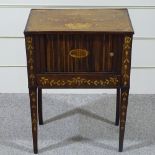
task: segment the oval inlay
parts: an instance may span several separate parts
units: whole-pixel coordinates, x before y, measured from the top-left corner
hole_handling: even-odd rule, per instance
[[[76,58],[84,58],[88,56],[88,51],[85,49],[74,49],[70,51],[69,54],[71,57]]]

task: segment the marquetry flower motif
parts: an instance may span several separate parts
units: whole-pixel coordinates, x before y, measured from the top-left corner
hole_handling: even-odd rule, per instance
[[[121,105],[122,103],[121,110],[121,118],[122,118],[120,122],[120,129],[123,130],[124,130],[125,127],[126,117],[127,105],[128,93],[129,92],[125,91],[122,93],[122,97],[121,97],[122,99],[121,103],[122,101]]]
[[[111,85],[116,86],[118,83],[119,82],[117,78],[116,77],[112,77],[102,80],[97,80],[87,79],[79,77],[73,77],[72,79],[68,80],[69,79],[63,80],[50,79],[45,77],[41,77],[40,79],[40,83],[44,86],[62,86],[66,85],[71,86],[77,86],[86,85],[91,86],[89,85],[100,86],[107,86]]]
[[[36,131],[37,129],[37,118],[36,114],[37,108],[36,93],[35,91],[31,90],[30,95],[31,102],[32,106],[31,104],[32,108],[32,127],[33,131]]]
[[[129,72],[130,62],[129,57],[130,57],[129,53],[131,48],[131,37],[126,36],[124,40],[123,52],[124,56],[123,63],[123,74],[122,72],[123,78],[123,85],[126,86],[127,86],[129,79]]]
[[[91,27],[91,24],[89,23],[68,23],[64,25],[66,26],[65,27],[69,28],[70,29],[87,29]]]
[[[33,49],[33,42],[32,37],[26,37],[26,45],[28,53],[27,52],[28,57],[28,61],[27,59],[28,64],[29,78],[29,82],[32,84],[30,85],[34,85],[35,81],[34,68],[33,52],[34,47]]]

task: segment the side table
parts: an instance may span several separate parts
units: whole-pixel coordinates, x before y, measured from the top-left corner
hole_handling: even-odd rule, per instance
[[[32,9],[24,32],[25,36],[27,59],[28,81],[29,92],[31,109],[32,129],[34,153],[38,153],[37,134],[38,128],[37,123],[39,114],[39,124],[43,124],[42,113],[42,89],[57,88],[102,88],[117,89],[116,119],[115,124],[120,126],[119,137],[119,151],[122,153],[125,128],[130,82],[131,54],[132,38],[134,33],[128,13],[127,9],[46,9],[48,10],[40,9]]]

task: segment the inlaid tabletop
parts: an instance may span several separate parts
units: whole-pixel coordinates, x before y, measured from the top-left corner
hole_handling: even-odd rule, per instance
[[[70,31],[83,31],[98,32],[96,31],[103,32],[133,32],[133,30],[127,9],[32,9],[30,13],[27,25],[26,24],[25,32],[45,32]]]

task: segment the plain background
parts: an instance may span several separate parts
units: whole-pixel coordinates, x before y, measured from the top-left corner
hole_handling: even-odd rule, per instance
[[[131,84],[131,89],[130,93],[135,94],[155,94],[155,87],[154,83],[155,75],[155,0],[103,0],[52,0],[36,0],[28,0],[24,1],[18,0],[0,0],[0,93],[23,93],[28,92],[27,83],[26,56],[25,52],[24,37],[23,33],[28,16],[31,8],[83,8],[128,8],[131,19],[135,32],[133,44],[132,57]],[[54,93],[114,93],[114,90],[75,90],[69,89],[71,90],[45,90],[45,92]]]

